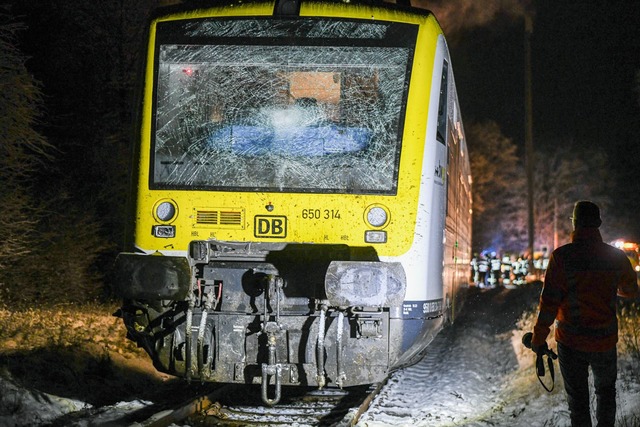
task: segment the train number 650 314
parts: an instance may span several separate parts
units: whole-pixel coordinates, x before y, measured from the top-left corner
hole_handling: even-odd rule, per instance
[[[303,209],[301,215],[303,219],[340,219],[341,217],[339,210],[327,209],[322,210],[320,209]]]

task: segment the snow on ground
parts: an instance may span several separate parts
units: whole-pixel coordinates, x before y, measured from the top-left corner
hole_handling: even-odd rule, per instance
[[[90,404],[78,400],[53,395],[19,385],[11,379],[10,374],[5,372],[0,377],[0,427],[64,425],[85,426],[108,425],[118,425],[117,421],[125,415],[139,410],[152,404],[151,402],[136,400],[128,402],[120,402],[115,404],[97,408]],[[68,414],[78,414],[76,422],[71,420],[67,423],[61,420]]]
[[[357,427],[416,426],[442,427],[446,426],[479,427],[497,426],[558,427],[570,425],[559,368],[555,361],[556,374],[555,389],[552,393],[545,392],[535,376],[533,353],[521,346],[522,312],[532,311],[539,293],[539,285],[528,285],[518,289],[471,289],[461,314],[453,325],[440,333],[431,345],[424,359],[415,365],[392,374],[386,385],[357,423]],[[145,359],[112,355],[110,365],[96,372],[95,363],[75,350],[76,361],[65,351],[56,350],[54,358],[46,345],[43,351],[33,348],[21,359],[6,357],[0,367],[0,426],[108,426],[130,425],[131,414],[154,413],[156,394],[150,394],[149,390],[164,391],[164,395],[185,397],[184,391],[171,391],[171,382],[150,372],[149,362]],[[617,427],[640,427],[640,367],[628,358],[621,358],[619,365]],[[82,363],[84,368],[73,367]]]
[[[3,372],[0,378],[0,426],[7,427],[11,427],[19,425],[45,425],[62,416],[69,412],[73,412],[85,409],[90,406],[83,402],[76,400],[55,396],[19,385],[12,380],[8,372]]]
[[[462,314],[451,327],[439,334],[431,345],[425,358],[417,364],[392,375],[385,388],[358,422],[358,427],[399,426],[427,426],[432,427],[455,426],[475,427],[498,426],[525,426],[529,427],[548,426],[571,426],[558,363],[554,362],[556,376],[554,391],[547,393],[539,383],[535,373],[533,353],[521,345],[522,332],[515,326],[522,313],[536,304],[540,286],[528,285],[523,289],[509,290],[502,288],[470,292]],[[632,369],[631,360],[619,360],[618,401],[618,420],[616,425],[620,427],[640,426],[640,368]],[[548,371],[543,380],[548,386],[551,382]],[[555,348],[555,343],[550,343],[551,348]]]

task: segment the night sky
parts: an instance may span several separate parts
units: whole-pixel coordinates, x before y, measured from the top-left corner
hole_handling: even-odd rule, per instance
[[[634,0],[612,1],[533,1],[514,0],[476,1],[471,0],[435,1],[423,2],[436,13],[448,37],[464,122],[492,120],[499,124],[503,133],[514,141],[520,148],[524,149],[524,10],[528,8],[534,15],[532,42],[533,144],[538,147],[571,142],[577,147],[603,150],[609,158],[609,176],[617,188],[611,196],[614,206],[627,220],[628,230],[620,231],[631,238],[640,239],[640,181],[637,176],[640,169],[640,78],[636,77],[640,69],[640,2]]]

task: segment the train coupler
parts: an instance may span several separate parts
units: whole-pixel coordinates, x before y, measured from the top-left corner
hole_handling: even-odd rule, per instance
[[[277,346],[277,334],[283,330],[280,320],[280,302],[282,290],[284,286],[284,282],[281,277],[274,275],[268,275],[268,288],[265,294],[265,299],[264,303],[265,307],[263,323],[261,332],[267,334],[268,359],[268,363],[262,363],[262,383],[261,387],[262,393],[262,399],[265,404],[272,406],[278,403],[281,397],[282,364],[277,363],[277,356],[276,352]],[[275,395],[271,400],[268,396],[268,387],[270,382],[270,378],[275,376]],[[269,320],[271,316],[268,311],[269,301],[275,301],[275,321]]]
[[[272,406],[278,403],[281,397],[281,389],[282,367],[281,363],[276,363],[276,336],[274,332],[270,331],[267,336],[269,355],[269,363],[262,363],[262,382],[261,386],[262,394],[262,399],[265,404]],[[270,382],[270,378],[275,376],[275,395],[272,400],[268,396],[268,387]]]
[[[272,406],[276,404],[280,401],[281,397],[281,388],[282,364],[268,364],[262,363],[262,382],[261,387],[262,395],[262,399],[265,404]],[[270,380],[274,375],[275,377],[275,395],[271,400],[268,396],[268,388]]]

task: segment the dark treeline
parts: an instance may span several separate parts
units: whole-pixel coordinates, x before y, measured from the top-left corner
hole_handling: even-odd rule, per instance
[[[156,1],[120,1],[88,2],[80,0],[43,0],[36,2],[15,1],[13,5],[0,7],[2,91],[2,179],[1,202],[10,208],[1,215],[3,234],[10,236],[0,244],[0,294],[6,301],[25,302],[88,301],[110,295],[104,284],[115,255],[123,245],[134,120],[137,78],[143,43],[143,30]]]
[[[466,130],[469,147],[473,182],[473,247],[476,252],[483,251],[516,254],[526,254],[528,243],[527,189],[524,161],[518,154],[516,143],[504,136],[496,122],[472,123]],[[603,239],[609,241],[621,238],[620,231],[628,221],[613,206],[613,181],[608,178],[608,158],[599,150],[581,147],[573,141],[561,140],[547,146],[535,147],[534,192],[534,227],[535,231],[534,250],[538,252],[549,251],[558,246],[568,242],[572,226],[570,218],[575,200],[588,199],[597,202],[607,214],[608,223],[602,226]]]

